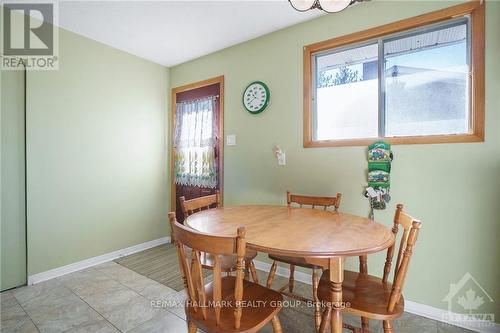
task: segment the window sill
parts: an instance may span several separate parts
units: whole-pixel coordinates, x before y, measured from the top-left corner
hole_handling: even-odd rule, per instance
[[[446,135],[424,136],[393,137],[377,138],[354,139],[340,140],[332,140],[314,141],[306,139],[304,141],[304,148],[336,147],[353,146],[367,146],[376,141],[383,140],[383,141],[393,145],[410,144],[429,144],[452,143],[484,142],[484,135],[474,134],[461,134],[459,135]]]

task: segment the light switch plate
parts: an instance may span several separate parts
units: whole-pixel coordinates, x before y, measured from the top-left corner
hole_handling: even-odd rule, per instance
[[[227,146],[235,146],[236,144],[236,135],[227,135],[227,139],[226,140]]]

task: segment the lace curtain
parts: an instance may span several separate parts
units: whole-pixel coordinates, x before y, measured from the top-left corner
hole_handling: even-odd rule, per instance
[[[215,114],[215,110],[216,96],[196,100],[177,103],[176,116],[176,125],[174,143],[176,148],[175,169],[175,177],[176,184],[182,185],[203,187],[204,188],[217,188],[217,174],[215,158],[215,149],[217,133]]]

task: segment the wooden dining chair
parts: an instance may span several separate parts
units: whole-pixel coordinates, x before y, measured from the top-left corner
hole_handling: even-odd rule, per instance
[[[177,249],[180,268],[187,292],[188,298],[185,306],[186,318],[189,333],[195,333],[198,328],[208,333],[215,332],[257,332],[266,324],[271,321],[275,333],[281,333],[282,329],[277,315],[281,308],[283,297],[280,293],[244,279],[244,259],[246,250],[245,231],[244,227],[237,228],[237,234],[233,237],[226,237],[210,235],[199,232],[178,223],[173,212],[168,214]],[[212,282],[205,284],[200,253],[210,253],[214,262]],[[222,277],[222,257],[236,256],[236,276],[230,276]],[[189,261],[186,248],[190,249],[191,257]]]
[[[266,286],[271,287],[275,274],[277,266],[277,262],[282,262],[290,265],[290,273],[288,283],[281,287],[279,291],[284,293],[285,295],[308,302],[309,300],[293,294],[294,286],[294,274],[296,266],[312,269],[313,300],[315,301],[315,321],[316,331],[319,327],[321,319],[321,314],[319,304],[317,301],[317,289],[319,280],[316,272],[317,268],[322,270],[324,266],[317,263],[313,264],[308,262],[303,258],[278,256],[270,255],[269,258],[273,260]],[[312,209],[319,208],[326,210],[330,207],[333,207],[334,211],[338,211],[341,200],[341,194],[339,193],[334,197],[325,197],[313,196],[295,195],[287,191],[287,204],[290,208],[293,203],[298,204],[301,209],[304,205],[311,206]],[[325,261],[325,266],[327,266],[328,261]],[[288,287],[288,293],[285,291]]]
[[[193,213],[208,209],[221,207],[220,191],[216,190],[214,194],[195,198],[187,201],[183,195],[179,199],[180,205],[181,203],[181,208],[185,218],[193,214]]]
[[[342,286],[342,299],[345,304],[350,303],[349,307],[343,308],[344,312],[362,317],[362,332],[368,330],[369,324],[369,319],[383,320],[384,333],[393,333],[391,321],[401,316],[404,311],[404,299],[402,295],[402,291],[407,274],[410,261],[421,225],[420,221],[403,212],[403,205],[397,204],[392,231],[396,238],[400,225],[404,230],[400,242],[392,283],[388,282],[392,264],[396,241],[387,251],[382,279],[363,273],[344,271],[344,278]],[[318,297],[322,303],[327,304],[331,301],[331,291],[328,270],[324,270],[318,289]],[[331,307],[327,307],[323,314],[320,332],[324,331],[329,320]]]
[[[179,198],[180,204],[185,218],[197,212],[214,208],[219,208],[221,204],[220,193],[217,189],[216,194],[195,198],[187,201],[184,196]],[[258,277],[253,259],[257,256],[257,252],[255,250],[247,249],[245,257],[245,278],[249,279],[250,273],[254,282],[258,283]],[[222,271],[228,275],[236,269],[236,259],[234,256],[222,257],[222,265],[221,267]],[[207,269],[213,269],[214,265],[213,260],[209,254],[202,253],[201,258],[202,266]]]

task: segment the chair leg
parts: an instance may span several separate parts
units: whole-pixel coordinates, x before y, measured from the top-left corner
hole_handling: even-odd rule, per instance
[[[359,256],[359,270],[361,274],[368,274],[367,260],[367,256],[366,255],[364,256]]]
[[[318,333],[325,333],[327,328],[330,321],[331,311],[331,306],[328,306],[324,311],[322,316],[321,321],[320,327]]]
[[[249,262],[245,262],[244,279],[248,281],[249,281],[250,264]]]
[[[253,261],[250,261],[250,270],[252,278],[252,279],[255,283],[259,283],[258,276],[256,270],[255,265]]]
[[[272,283],[274,279],[275,274],[277,266],[276,260],[275,262],[274,260],[270,270],[267,281],[266,286],[269,288],[271,288]]]
[[[315,268],[314,270],[313,268],[312,275],[313,295],[314,306],[315,324],[315,328],[317,333],[319,329],[321,324],[321,312],[319,300],[317,295],[318,283],[319,283]]]
[[[362,332],[365,332],[369,327],[369,318],[363,317],[361,317],[362,328]]]
[[[290,265],[290,269],[289,284],[289,292],[292,293],[293,293],[294,285],[294,277],[295,265]]]
[[[274,333],[282,333],[282,328],[279,319],[277,315],[275,315],[272,320],[272,325]]]
[[[194,323],[190,321],[189,323],[188,321],[188,333],[195,333],[197,332],[197,328],[195,324]]]
[[[383,324],[384,333],[393,333],[393,329],[392,324],[390,321],[386,320],[385,321],[384,319]]]

